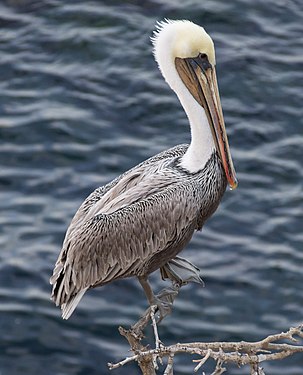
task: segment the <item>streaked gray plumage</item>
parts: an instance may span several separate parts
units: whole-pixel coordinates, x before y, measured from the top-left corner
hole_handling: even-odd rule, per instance
[[[57,262],[51,280],[53,286],[52,299],[63,308],[63,316],[68,318],[87,289],[103,285],[117,279],[133,276],[142,276],[147,275],[159,268],[178,254],[190,240],[195,230],[201,229],[205,221],[216,209],[226,188],[226,180],[219,156],[215,152],[202,170],[192,174],[180,167],[179,163],[188,146],[180,145],[163,152],[145,161],[104,186],[95,190],[83,203],[70,224]]]

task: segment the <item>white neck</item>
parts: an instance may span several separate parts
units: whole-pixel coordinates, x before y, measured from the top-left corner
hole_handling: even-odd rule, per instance
[[[182,158],[181,162],[181,166],[190,172],[195,173],[203,168],[211,156],[215,148],[212,134],[204,108],[199,105],[186,88],[181,93],[177,93],[179,99],[188,117],[191,130],[191,142],[188,149]]]
[[[215,149],[215,145],[212,134],[204,108],[195,100],[181,79],[176,69],[175,64],[171,62],[169,69],[166,69],[167,74],[162,70],[163,75],[170,86],[176,93],[186,113],[189,120],[191,131],[191,144],[181,160],[181,166],[189,171],[189,172],[194,173],[202,169],[210,158]]]

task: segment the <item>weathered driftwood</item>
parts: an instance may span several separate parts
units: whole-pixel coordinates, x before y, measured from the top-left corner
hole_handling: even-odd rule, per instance
[[[193,370],[194,373],[203,368],[203,366],[211,357],[217,365],[211,375],[218,375],[223,374],[226,370],[225,366],[232,362],[238,366],[250,365],[250,375],[266,375],[260,364],[265,361],[282,359],[299,352],[303,352],[303,345],[299,345],[299,339],[303,337],[303,325],[297,327],[291,328],[286,332],[271,335],[257,342],[248,342],[244,341],[236,342],[204,342],[180,343],[168,346],[163,345],[159,338],[155,317],[155,308],[153,307],[146,310],[140,320],[129,329],[119,328],[120,334],[125,337],[128,341],[134,354],[115,364],[109,362],[108,367],[112,370],[125,365],[128,363],[136,361],[141,369],[143,375],[155,375],[158,373],[165,375],[173,375],[173,364],[175,355],[179,353],[197,354],[201,358],[192,360],[197,363]],[[151,349],[142,345],[143,332],[151,319],[154,331],[155,339],[155,348]],[[167,357],[166,367],[160,372],[158,362],[162,365],[164,357]],[[288,339],[291,343],[284,342]]]

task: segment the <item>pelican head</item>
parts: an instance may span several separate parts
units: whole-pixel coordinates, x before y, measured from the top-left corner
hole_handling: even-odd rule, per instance
[[[175,21],[167,20],[160,23],[152,38],[154,48],[154,56],[165,79],[171,88],[175,91],[181,102],[190,120],[192,131],[192,145],[195,142],[196,155],[198,152],[197,140],[193,140],[194,134],[200,134],[194,128],[199,126],[197,119],[197,114],[201,114],[201,123],[208,122],[208,127],[207,132],[210,129],[214,146],[220,156],[228,183],[233,190],[237,187],[237,180],[230,152],[224,121],[216,77],[215,64],[215,55],[214,44],[211,38],[203,28],[189,21]],[[203,122],[202,117],[207,120]]]

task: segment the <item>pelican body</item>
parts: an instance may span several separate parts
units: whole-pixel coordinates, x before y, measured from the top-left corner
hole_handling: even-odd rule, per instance
[[[227,139],[215,72],[215,55],[213,41],[203,28],[188,21],[165,21],[159,24],[152,38],[155,58],[166,81],[177,95],[188,117],[191,129],[191,145],[179,145],[150,158],[126,172],[108,184],[95,190],[82,204],[75,215],[66,233],[61,252],[57,261],[50,281],[53,285],[52,298],[56,304],[61,306],[63,319],[68,319],[84,294],[88,289],[103,285],[118,279],[135,276],[139,279],[150,304],[159,302],[153,293],[147,279],[149,274],[160,268],[162,278],[169,278],[173,281],[184,282],[200,280],[194,265],[177,255],[187,245],[195,231],[200,229],[217,208],[228,184],[233,189],[237,186],[237,182]]]

